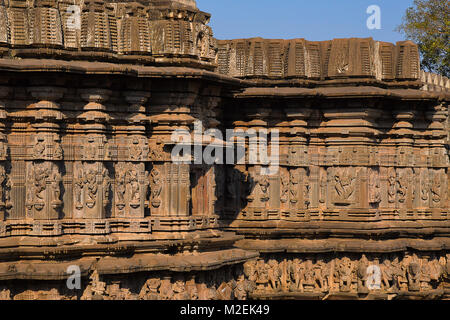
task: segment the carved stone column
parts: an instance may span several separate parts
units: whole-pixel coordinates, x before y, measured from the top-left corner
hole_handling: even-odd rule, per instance
[[[124,91],[125,100],[129,103],[129,114],[125,120],[126,124],[123,126],[117,125],[116,130],[118,149],[117,161],[115,165],[114,217],[140,218],[144,218],[147,193],[147,189],[149,184],[148,175],[146,169],[149,153],[148,141],[146,137],[146,125],[149,121],[145,113],[145,104],[150,94],[148,91],[135,91]]]
[[[340,109],[335,109],[337,102],[331,102],[324,105],[323,114],[326,119],[321,125],[318,131],[323,136],[326,149],[325,165],[330,166],[327,170],[327,207],[347,210],[350,215],[353,209],[357,213],[361,209],[366,211],[377,206],[380,201],[379,191],[380,187],[376,145],[379,133],[376,122],[381,113],[375,102],[368,100],[347,101]],[[325,178],[321,176],[321,185],[325,184]]]
[[[150,200],[150,216],[167,217],[188,217],[190,213],[190,164],[174,162],[171,156],[172,147],[179,142],[173,140],[172,133],[178,129],[191,134],[195,119],[191,114],[191,108],[195,101],[199,88],[197,83],[189,84],[174,80],[169,80],[152,88],[152,97],[148,111],[152,123],[149,146],[152,165],[149,176],[151,193]],[[189,146],[192,141],[188,141]]]
[[[288,172],[286,176],[282,176],[282,187],[288,181],[288,194],[287,205],[283,198],[284,207],[288,208],[293,217],[305,217],[305,210],[309,208],[312,200],[317,204],[317,199],[312,199],[315,193],[311,193],[311,189],[316,184],[311,179],[311,174],[317,176],[319,170],[318,166],[312,167],[310,151],[308,147],[309,139],[308,119],[312,111],[310,102],[289,102],[285,112],[289,121],[289,137],[287,151],[287,168]],[[279,155],[286,154],[282,150]]]
[[[63,152],[60,139],[60,123],[64,116],[60,111],[60,107],[56,102],[63,97],[64,90],[53,87],[29,87],[28,90],[33,98],[39,101],[31,106],[31,113],[34,119],[32,126],[34,130],[33,134],[29,136],[31,145],[27,150],[26,175],[26,199],[25,203],[27,217],[36,220],[52,220],[61,218],[62,200],[62,192]]]
[[[9,96],[11,89],[5,86],[0,86],[0,221],[4,221],[7,216],[9,211],[12,207],[10,193],[12,185],[10,177],[10,163],[6,160],[8,160],[8,150],[7,138],[5,134],[5,130],[7,119],[7,113],[5,109],[5,102],[2,100]]]
[[[106,107],[103,103],[108,100],[110,94],[110,90],[100,89],[81,89],[80,92],[82,99],[88,102],[83,108],[83,112],[77,116],[83,134],[78,139],[80,154],[76,154],[73,172],[73,218],[94,219],[102,219],[106,217],[107,208],[111,205],[111,184],[110,169],[106,161],[111,158],[112,151],[108,146],[108,140],[106,134],[106,126],[110,116],[106,112]]]
[[[436,217],[439,217],[441,213],[447,213],[449,192],[448,187],[448,172],[449,160],[446,148],[446,143],[447,133],[445,130],[445,122],[448,116],[448,112],[443,103],[435,105],[431,110],[426,111],[426,117],[430,122],[426,134],[429,139],[429,152],[428,165],[431,167],[429,173],[428,187],[430,192],[430,201],[429,205]]]
[[[416,131],[414,127],[414,123],[417,113],[414,105],[409,105],[405,104],[399,106],[393,113],[395,121],[392,128],[389,133],[391,154],[395,154],[395,168],[388,168],[388,182],[390,189],[388,203],[397,209],[401,217],[406,217],[407,214],[413,214],[414,202],[417,196],[419,189],[415,182],[417,171],[414,167],[415,163],[413,146],[414,142],[414,138]]]

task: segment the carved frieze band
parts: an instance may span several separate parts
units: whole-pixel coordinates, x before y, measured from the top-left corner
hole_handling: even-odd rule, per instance
[[[187,56],[210,63],[214,61],[216,53],[216,44],[211,27],[207,25],[210,15],[200,11],[194,6],[177,8],[154,6],[151,2],[146,5],[136,2],[110,2],[102,0],[90,1],[42,0],[31,2],[23,0],[0,0],[0,46],[20,47],[24,51],[30,50],[35,52],[36,48],[45,47],[47,54],[49,46],[55,50],[63,50],[68,55],[73,54],[73,49],[79,49],[91,56],[103,59],[108,59],[107,53],[111,54],[110,58],[125,58],[139,55],[141,60],[153,61],[165,56],[178,55]]]
[[[381,299],[385,300],[428,297],[441,298],[448,297],[448,287],[450,283],[450,272],[449,255],[413,253],[408,252],[403,254],[371,254],[350,256],[318,254],[305,256],[300,254],[284,254],[265,255],[256,260],[204,272],[145,272],[129,275],[121,275],[120,281],[95,269],[90,272],[89,277],[83,283],[81,300],[97,299],[114,300],[239,300],[272,298],[323,299],[343,298],[348,299]],[[54,287],[50,290],[31,290],[27,287],[1,285],[0,290],[0,298],[17,300],[26,299],[69,299],[76,294],[64,287]]]
[[[419,79],[420,68],[418,46],[409,41],[399,42],[395,45],[383,42],[376,42],[372,38],[362,39],[338,39],[320,42],[308,41],[304,39],[282,40],[273,40],[258,38],[250,39],[228,40],[218,40],[218,52],[217,57],[218,69],[220,73],[236,77],[245,77],[278,79],[282,78],[331,79],[351,76],[372,77],[381,80],[415,80]]]

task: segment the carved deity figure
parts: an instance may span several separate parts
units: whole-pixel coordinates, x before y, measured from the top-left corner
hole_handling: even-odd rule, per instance
[[[421,193],[420,191],[422,201],[427,201],[429,200],[429,196],[430,186],[429,176],[428,172],[424,170],[423,172],[422,170],[421,181],[422,181],[421,186]]]
[[[160,198],[162,190],[162,179],[160,175],[160,171],[158,169],[154,168],[153,168],[150,174],[151,199],[151,203],[154,208],[159,208],[161,204],[161,200]]]
[[[134,206],[139,205],[140,201],[140,189],[138,176],[138,172],[133,169],[131,169],[127,171],[126,176],[126,183],[130,185],[131,189],[131,195],[130,199],[131,201],[131,205]]]
[[[268,260],[268,276],[269,282],[273,291],[279,291],[281,288],[280,283],[281,285],[281,271],[280,269],[277,261],[273,259]]]
[[[46,187],[46,180],[49,176],[50,175],[49,170],[45,165],[45,163],[40,163],[35,166],[34,177],[34,195],[38,202],[43,202],[44,200],[44,196],[43,192],[45,191]]]
[[[396,199],[397,185],[397,176],[396,172],[394,168],[389,168],[388,171],[388,202],[391,203],[395,203]]]
[[[281,193],[280,200],[282,203],[286,203],[288,201],[289,195],[289,177],[287,173],[283,172],[280,174],[281,186]]]
[[[319,202],[321,203],[325,203],[325,201],[327,193],[327,183],[328,185],[327,177],[327,173],[325,172],[323,173],[320,179],[320,193]]]
[[[328,270],[326,263],[319,259],[314,265],[313,269],[315,290],[319,290],[325,293],[328,289],[328,283],[327,268]]]
[[[63,150],[60,144],[59,143],[55,143],[53,155],[53,158],[56,160],[61,160],[63,157]]]
[[[409,264],[407,267],[408,287],[410,291],[419,291],[420,289],[421,268],[420,262],[415,258],[413,258],[413,259]]]
[[[129,148],[129,154],[132,160],[140,160],[143,156],[144,151],[143,150],[142,146],[139,144],[139,140],[137,139],[133,139],[132,143]]]
[[[422,260],[422,261],[420,273],[420,279],[419,277],[420,284],[420,288],[423,290],[427,290],[431,289],[430,283],[431,281],[431,270],[430,265],[427,259]]]
[[[356,179],[354,175],[354,168],[337,168],[335,175],[335,190],[338,200],[341,201],[347,202],[353,194],[355,189],[354,186],[354,180]]]
[[[251,260],[247,262],[245,262],[243,267],[245,276],[248,280],[254,283],[256,283],[257,279],[257,275],[256,266],[257,262],[255,260]]]
[[[381,271],[381,282],[382,288],[386,291],[392,288],[395,288],[395,271],[389,259],[385,259],[380,267]]]
[[[440,175],[436,172],[434,175],[431,190],[432,198],[433,202],[438,203],[441,201],[441,197],[442,197],[441,193],[442,191],[441,184],[441,180]]]
[[[161,280],[157,278],[152,278],[147,280],[141,289],[140,293],[139,294],[139,298],[145,300],[159,300],[159,289],[161,285]]]
[[[373,204],[382,202],[381,201],[381,185],[378,171],[376,170],[370,170],[369,183],[369,202]]]
[[[34,206],[34,208],[39,211],[43,209],[46,203],[46,196],[47,186],[49,187],[50,197],[50,205],[56,209],[61,205],[60,192],[60,184],[62,180],[57,165],[51,162],[34,162],[29,164],[27,171],[28,178],[27,181],[26,205],[29,210]]]
[[[244,274],[240,274],[239,276],[238,274],[236,286],[234,290],[234,295],[237,300],[247,300],[248,296],[249,293],[253,292],[254,288],[254,283],[249,280],[245,279],[245,275]]]
[[[261,290],[265,289],[269,281],[268,271],[265,263],[264,260],[258,260],[256,264],[256,279],[257,289]]]
[[[61,204],[60,194],[61,190],[60,189],[60,185],[62,181],[62,178],[58,168],[55,164],[51,170],[51,174],[50,178],[51,184],[50,184],[52,192],[52,206],[55,208],[59,207]]]
[[[358,280],[357,284],[357,288],[358,292],[363,293],[367,292],[368,291],[367,282],[368,276],[367,271],[369,264],[369,263],[365,255],[362,255],[362,257],[359,262],[357,266],[357,270],[356,271]]]
[[[99,163],[95,162],[83,162],[75,164],[74,169],[74,200],[75,208],[79,210],[83,209],[85,206],[90,209],[94,208],[98,202],[99,187],[103,189],[103,206],[105,207],[109,200],[109,187],[110,183],[107,169],[102,164],[99,170]],[[98,179],[101,178],[101,184],[100,186]]]
[[[308,208],[310,204],[310,188],[311,188],[308,182],[309,181],[305,181],[304,183],[303,190],[303,196],[305,207]]]
[[[103,207],[106,207],[108,204],[110,199],[109,195],[111,184],[110,178],[108,172],[108,170],[103,165],[101,175],[102,179],[103,199]]]
[[[148,155],[150,160],[155,161],[162,161],[164,158],[164,145],[160,143],[156,143],[156,144],[151,145],[150,150]]]
[[[391,291],[397,291],[401,289],[403,284],[402,281],[406,284],[406,270],[399,261],[398,257],[394,257],[391,262],[390,265],[392,277],[392,280]]]
[[[346,257],[345,257],[339,262],[337,272],[338,272],[339,280],[339,285],[340,291],[344,292],[348,292],[350,291],[353,278],[353,271],[354,273],[353,265],[350,259]]]
[[[406,201],[408,186],[408,181],[409,179],[405,170],[403,173],[398,176],[397,183],[397,188],[398,200],[400,203],[404,203]]]
[[[116,169],[116,180],[115,178],[116,184],[116,205],[119,209],[123,209],[125,206],[125,194],[126,190],[125,173],[125,168],[122,166],[118,166]]]
[[[291,269],[290,272],[292,281],[294,284],[294,286],[291,286],[291,291],[298,291],[303,292],[304,290],[305,270],[305,269],[304,265],[302,261],[296,258],[297,259],[294,259],[291,265]]]
[[[186,289],[185,282],[183,275],[179,274],[174,277],[174,282],[172,286],[173,294],[173,300],[187,300],[190,298],[188,293]]]
[[[97,154],[97,150],[98,146],[95,144],[93,140],[92,141],[88,141],[90,142],[84,147],[84,154],[87,160],[88,159],[93,159],[95,158]]]
[[[84,181],[87,188],[86,196],[87,194],[86,204],[88,208],[92,208],[96,205],[97,197],[98,187],[96,179],[97,175],[97,171],[94,167],[90,166],[86,169],[84,180]]]
[[[435,281],[437,283],[441,280],[445,273],[445,258],[440,261],[435,257],[429,262],[430,266],[430,275],[431,281]]]
[[[44,138],[40,137],[38,137],[36,142],[33,148],[33,155],[36,160],[44,155],[45,148],[46,150]]]
[[[120,163],[116,165],[116,199],[117,197],[116,205],[120,211],[128,204],[132,208],[137,208],[140,206],[141,194],[141,188],[139,182],[139,175],[138,171],[136,167],[137,165],[133,163]]]
[[[263,202],[267,202],[269,199],[269,194],[268,194],[270,183],[268,178],[266,175],[262,175],[257,177],[257,183],[259,186],[261,192],[260,194],[262,203]]]
[[[316,285],[315,278],[315,273],[313,267],[313,265],[311,260],[307,260],[304,265],[305,266],[304,273],[304,278],[303,287],[304,291],[308,292],[312,292],[314,289]]]
[[[84,206],[82,202],[82,193],[84,185],[85,179],[84,181],[83,168],[80,166],[75,166],[74,173],[74,189],[75,205],[76,209],[81,210]]]

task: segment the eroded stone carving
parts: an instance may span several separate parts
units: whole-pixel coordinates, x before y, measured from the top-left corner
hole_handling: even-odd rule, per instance
[[[334,183],[335,195],[335,203],[342,205],[347,205],[351,203],[352,197],[355,191],[355,182],[356,178],[355,174],[356,168],[348,167],[344,168],[336,168],[334,175],[335,185]]]
[[[40,161],[38,162],[29,162],[27,165],[27,181],[26,206],[29,216],[38,219],[56,219],[59,215],[59,209],[62,203],[61,198],[61,187],[60,185],[62,180],[58,165],[49,161]]]
[[[217,42],[209,25],[209,14],[199,11],[192,0],[128,2],[93,1],[0,1],[0,68],[2,72],[0,99],[0,255],[9,257],[0,263],[0,299],[80,298],[63,288],[48,287],[66,271],[64,263],[84,264],[83,276],[90,275],[81,295],[82,299],[193,299],[318,298],[348,297],[389,299],[399,297],[449,297],[448,229],[448,79],[420,73],[418,47],[409,41],[392,44],[365,39],[339,39],[328,41],[244,39]],[[191,130],[197,120],[202,120],[206,129],[279,130],[279,170],[271,175],[261,174],[262,165],[246,161],[253,149],[242,139],[246,159],[241,164],[178,164],[171,160],[172,134],[175,129]],[[73,29],[69,7],[79,8],[80,26]],[[20,280],[35,279],[30,288],[21,287]],[[25,264],[21,257],[33,253],[33,264]],[[5,284],[10,278],[15,285],[5,290]]]
[[[116,215],[120,216],[124,215],[136,217],[144,217],[144,198],[147,193],[146,189],[148,184],[146,177],[147,175],[142,164],[119,162],[115,167],[115,199]]]
[[[161,194],[163,186],[162,181],[161,173],[160,172],[157,168],[153,168],[150,173],[150,179],[151,199],[151,203],[152,207],[157,208],[161,207]]]

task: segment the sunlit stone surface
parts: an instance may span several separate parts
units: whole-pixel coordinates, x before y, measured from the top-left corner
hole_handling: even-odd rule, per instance
[[[0,299],[343,299],[444,299],[449,297],[450,243],[448,124],[449,79],[420,71],[418,47],[410,41],[394,44],[365,39],[337,39],[329,41],[246,39],[216,41],[208,24],[210,15],[199,10],[192,0],[165,1],[41,0],[32,1],[0,0]],[[270,135],[268,151],[280,150],[275,172],[267,175],[267,163],[242,162],[208,164],[204,162],[176,163],[171,156],[175,143],[172,134],[180,128],[195,137],[199,122],[204,130],[218,129],[224,137],[227,129],[279,132],[278,145]],[[80,270],[81,288],[67,288],[68,270]],[[209,148],[206,138],[193,146],[203,152]],[[247,157],[256,152],[247,138]],[[242,143],[242,137],[229,144]]]

